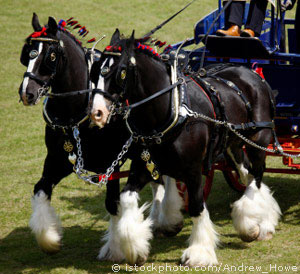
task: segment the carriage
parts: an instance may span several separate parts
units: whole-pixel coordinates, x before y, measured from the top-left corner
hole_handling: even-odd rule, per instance
[[[221,0],[219,0],[219,7],[197,22],[194,27],[194,37],[187,39],[184,43],[183,48],[193,48],[194,45],[203,42],[197,50],[185,50],[188,52],[192,69],[198,71],[204,52],[205,56],[204,63],[206,65],[222,62],[227,63],[241,64],[255,69],[261,73],[277,94],[276,99],[276,115],[275,119],[276,131],[281,145],[284,151],[292,156],[300,153],[300,91],[296,81],[300,75],[300,53],[296,53],[296,44],[295,19],[286,19],[284,11],[279,18],[273,6],[267,10],[262,32],[260,38],[232,37],[226,37],[216,36],[215,32],[224,26],[224,13],[218,16],[221,10]],[[214,169],[222,171],[225,178],[231,187],[238,191],[243,191],[246,187],[239,183],[238,177],[236,173],[222,161],[215,164],[206,181],[208,193],[213,177]],[[282,162],[285,168],[276,168],[268,167],[265,172],[277,173],[296,174],[300,174],[300,164],[291,157],[278,155],[273,153],[268,153],[269,156],[277,156],[282,157]],[[182,45],[183,41],[172,45],[175,50]],[[249,4],[246,4],[246,8],[244,16],[244,22],[246,21]],[[274,145],[270,144],[270,148]]]

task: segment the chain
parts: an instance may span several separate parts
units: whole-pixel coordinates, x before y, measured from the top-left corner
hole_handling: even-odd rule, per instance
[[[121,151],[118,155],[116,160],[114,160],[111,166],[107,169],[105,174],[104,175],[100,174],[94,175],[88,175],[88,171],[83,168],[84,166],[84,161],[82,155],[81,143],[81,139],[79,136],[79,131],[78,126],[74,126],[73,129],[73,134],[74,138],[76,141],[77,150],[78,158],[77,156],[76,166],[74,166],[74,170],[78,178],[88,183],[99,186],[106,185],[109,178],[114,171],[115,167],[119,164],[119,162],[128,151],[129,148],[132,142],[132,136],[129,138],[123,146]],[[97,183],[92,180],[93,178],[101,176],[101,180]]]
[[[49,89],[49,87],[44,85],[43,87],[42,85],[42,87],[38,89],[38,95],[36,100],[34,104],[37,104],[40,100],[42,97],[46,95]]]
[[[73,129],[73,134],[74,138],[76,141],[77,152],[78,156],[76,161],[76,165],[74,166],[74,170],[78,178],[81,179],[86,182],[92,184],[96,184],[96,183],[92,181],[92,177],[87,175],[88,174],[87,170],[83,169],[84,165],[84,161],[82,155],[81,143],[81,139],[79,135],[79,131],[78,126],[74,126]]]
[[[147,141],[156,140],[154,141],[158,144],[161,144],[162,140],[160,139],[162,138],[164,134],[161,132],[158,133],[154,135],[148,136],[138,135],[137,133],[133,132],[133,136],[132,134],[133,140],[134,142],[138,142],[138,140]]]
[[[118,155],[116,160],[114,160],[111,166],[107,169],[105,174],[104,174],[99,182],[99,185],[104,184],[106,185],[109,178],[114,171],[114,169],[119,163],[119,162],[128,151],[129,148],[131,144],[133,139],[131,134],[131,136],[130,137],[123,146],[121,151]]]
[[[200,113],[195,112],[191,110],[185,105],[182,105],[185,107],[188,116],[196,118],[201,118],[205,120],[207,120],[216,124],[222,125],[229,129],[231,131],[237,136],[245,142],[250,145],[256,148],[270,153],[279,154],[283,156],[294,158],[299,158],[300,154],[295,155],[291,154],[285,153],[280,145],[275,148],[277,149],[271,149],[261,146],[250,140],[240,133],[234,128],[234,124],[230,123],[226,121],[222,121],[215,119],[212,118]]]

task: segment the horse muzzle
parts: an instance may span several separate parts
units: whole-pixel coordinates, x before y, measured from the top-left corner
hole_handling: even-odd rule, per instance
[[[110,116],[110,105],[112,104],[110,100],[105,99],[105,98],[103,95],[99,94],[95,94],[93,100],[90,112],[90,116],[95,125],[96,125],[101,128],[103,128],[108,121],[108,119]]]
[[[28,89],[29,88],[24,88],[24,83],[23,81],[19,88],[19,92],[20,100],[26,106],[28,106],[35,105],[38,101],[39,96],[38,95],[39,91],[38,93],[39,88],[38,90],[37,88],[37,92],[34,92]]]

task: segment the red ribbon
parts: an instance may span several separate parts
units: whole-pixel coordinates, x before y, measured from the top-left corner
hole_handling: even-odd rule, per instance
[[[46,30],[46,29],[44,26],[41,31],[37,32],[34,32],[34,33],[30,35],[30,37],[35,38],[39,37],[43,35],[47,36],[45,35],[47,35]]]

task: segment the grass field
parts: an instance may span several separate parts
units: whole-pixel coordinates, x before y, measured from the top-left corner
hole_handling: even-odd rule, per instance
[[[46,23],[49,15],[59,19],[73,16],[90,30],[90,38],[105,34],[109,37],[117,27],[128,36],[134,28],[137,36],[144,34],[187,3],[182,0],[167,0],[163,1],[137,0],[128,1],[120,0],[85,1],[81,0],[66,1],[34,0],[0,0],[0,56],[1,60],[0,83],[0,242],[0,273],[113,273],[111,262],[97,262],[96,257],[101,244],[100,239],[107,227],[107,216],[104,206],[105,189],[99,189],[93,186],[86,185],[72,175],[62,181],[54,191],[52,203],[60,217],[64,228],[63,250],[55,255],[49,256],[40,251],[28,226],[31,210],[30,200],[34,185],[40,178],[46,151],[44,144],[44,123],[41,113],[42,103],[34,107],[24,107],[18,100],[18,90],[25,68],[18,62],[24,39],[32,32],[31,19],[33,11],[39,15],[41,23]],[[232,226],[230,215],[230,204],[240,197],[228,187],[221,174],[217,173],[208,204],[212,220],[220,234],[221,245],[217,251],[221,270],[211,269],[200,271],[205,273],[300,273],[300,191],[299,176],[266,174],[263,181],[272,188],[283,212],[283,216],[274,239],[264,242],[243,243],[237,236]],[[161,238],[152,240],[152,248],[148,261],[143,268],[130,270],[126,264],[120,265],[121,269],[119,273],[168,273],[201,272],[196,270],[179,269],[179,259],[183,250],[187,245],[187,240],[191,231],[191,219],[186,215],[184,229],[174,238]],[[198,0],[187,10],[158,32],[156,37],[169,43],[177,42],[192,36],[194,23],[217,6],[217,0]],[[151,199],[151,189],[147,187],[141,192],[141,203]],[[269,159],[268,164],[272,166],[280,165],[279,159]],[[246,269],[246,267],[257,267],[262,269]],[[106,39],[99,48],[110,40]]]

